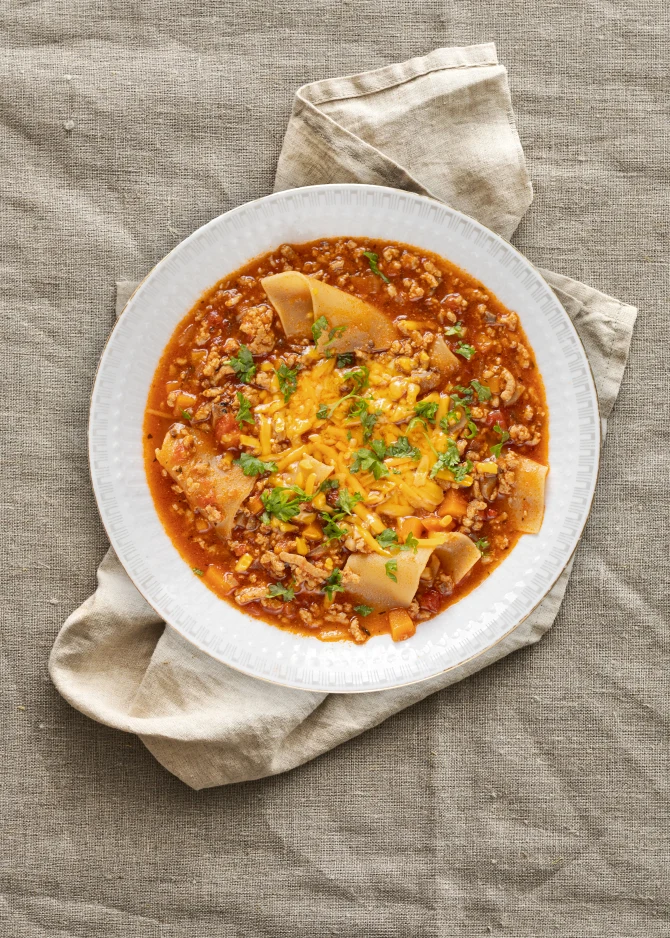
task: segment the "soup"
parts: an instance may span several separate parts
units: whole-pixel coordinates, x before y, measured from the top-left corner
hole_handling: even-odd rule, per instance
[[[472,590],[503,560],[521,535],[538,533],[542,522],[547,461],[548,416],[541,377],[518,317],[468,274],[438,256],[410,246],[363,238],[340,238],[280,247],[221,280],[203,296],[176,329],[160,361],[150,391],[144,422],[146,470],[156,509],[174,545],[197,577],[222,599],[278,627],[328,640],[367,641],[372,635],[389,632],[395,641],[410,637],[422,621],[431,618]]]

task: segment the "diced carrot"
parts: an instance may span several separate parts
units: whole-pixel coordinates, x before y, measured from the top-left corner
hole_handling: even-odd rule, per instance
[[[415,537],[420,537],[422,533],[422,520],[417,517],[409,516],[402,519],[398,526],[398,536],[401,543],[404,543],[410,533]]]
[[[217,590],[224,593],[230,592],[238,583],[230,572],[225,572],[215,566],[209,565],[205,573],[204,579]]]
[[[452,529],[454,525],[453,518],[448,514],[441,517],[429,516],[422,519],[421,520],[423,526],[427,532],[445,532]]]
[[[458,491],[454,489],[450,489],[447,493],[443,501],[438,508],[437,512],[440,517],[448,515],[455,517],[462,517],[467,512],[467,502]]]
[[[260,497],[254,496],[248,500],[247,505],[252,514],[256,515],[262,511],[264,507]]]
[[[417,627],[407,611],[403,609],[393,609],[388,612],[390,630],[393,641],[403,641],[415,634]]]

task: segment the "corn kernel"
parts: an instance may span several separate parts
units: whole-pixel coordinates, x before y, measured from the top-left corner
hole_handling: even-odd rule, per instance
[[[414,365],[411,359],[405,356],[402,356],[394,360],[396,367],[408,374],[414,369]]]
[[[240,557],[235,567],[235,572],[243,572],[247,570],[251,565],[253,561],[253,557],[250,553],[246,553]]]
[[[310,549],[306,541],[303,537],[296,537],[296,549],[297,553],[303,556],[306,556]]]
[[[318,525],[311,523],[303,529],[303,537],[309,540],[315,541],[319,541],[323,538],[323,533]]]
[[[479,462],[475,463],[476,470],[480,473],[494,475],[498,473],[498,467],[496,463],[492,462]]]

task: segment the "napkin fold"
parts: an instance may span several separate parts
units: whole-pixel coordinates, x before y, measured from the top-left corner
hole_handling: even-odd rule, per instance
[[[481,655],[433,679],[403,688],[356,695],[315,693],[276,686],[241,674],[200,652],[160,620],[137,591],[110,548],[99,568],[97,591],[63,624],[50,657],[50,675],[61,694],[78,710],[103,723],[138,735],[160,763],[195,790],[284,772],[365,731],[400,710],[500,659],[514,650],[538,641],[553,624],[570,577],[570,564],[539,607],[503,640]],[[275,190],[333,182],[360,182],[402,188],[444,201],[509,239],[532,200],[532,190],[515,124],[505,69],[498,62],[493,43],[461,48],[438,49],[423,57],[354,76],[315,82],[298,89],[277,168]],[[637,310],[565,276],[541,270],[573,322],[585,346],[595,380],[604,429],[620,388]],[[136,283],[117,283],[117,314],[122,310]]]

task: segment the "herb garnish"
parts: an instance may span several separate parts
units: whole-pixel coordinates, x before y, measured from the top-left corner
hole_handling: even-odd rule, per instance
[[[294,589],[289,586],[287,587],[280,583],[273,583],[268,585],[268,590],[267,594],[268,598],[277,598],[284,602],[290,602],[294,599],[295,595]]]
[[[296,391],[297,385],[297,379],[298,369],[291,369],[283,362],[277,370],[277,374],[280,391],[282,394],[286,404],[292,395]]]
[[[326,593],[327,598],[331,601],[333,600],[335,593],[344,592],[344,587],[341,585],[342,573],[341,569],[335,568],[322,586],[322,591]]]
[[[339,508],[345,513],[351,515],[356,504],[363,500],[363,496],[357,492],[351,493],[346,489],[342,489],[339,493],[337,503]]]
[[[265,473],[273,473],[278,471],[277,465],[273,462],[265,462],[250,454],[243,452],[238,460],[234,460],[234,464],[239,465],[246,476],[254,476],[261,475]]]
[[[354,606],[354,611],[359,615],[363,617],[367,617],[369,615],[374,611],[373,608],[364,604]]]
[[[476,393],[480,402],[484,402],[490,400],[492,393],[489,387],[481,384],[477,379],[472,379],[470,382]]]
[[[392,580],[392,581],[397,583],[397,576],[396,576],[398,564],[398,560],[390,560],[386,562],[385,567],[386,576]]]
[[[454,351],[469,361],[474,356],[476,351],[473,346],[463,342],[461,342],[455,347]]]
[[[200,569],[196,567],[192,567],[192,572],[196,575],[200,577],[204,577],[204,572]]]
[[[500,458],[503,445],[510,439],[510,435],[508,431],[501,428],[499,424],[495,424],[493,431],[500,435],[500,439],[499,443],[490,446],[490,451],[496,458]]]
[[[355,362],[355,354],[352,352],[345,352],[337,355],[336,362],[336,368],[344,368],[351,367]]]
[[[397,533],[392,528],[386,528],[379,534],[374,537],[381,548],[386,549],[399,546]]]
[[[423,401],[416,404],[414,408],[416,415],[428,421],[434,422],[438,407],[438,403],[436,402]]]
[[[277,487],[261,492],[261,499],[265,509],[262,516],[263,523],[269,524],[272,515],[281,521],[287,522],[300,512],[302,503],[311,499],[306,493],[296,486],[290,487]]]
[[[373,440],[370,449],[366,448],[359,449],[354,455],[354,460],[351,466],[350,470],[353,474],[362,471],[371,471],[375,479],[377,480],[389,474],[389,468],[383,463],[386,453],[386,447],[382,440]]]
[[[237,392],[237,397],[239,408],[235,418],[241,428],[243,421],[254,425],[254,420],[251,403],[244,395],[242,392]]]
[[[475,545],[480,552],[484,553],[488,551],[490,547],[489,541],[485,538],[481,538],[475,541]]]
[[[346,529],[340,527],[337,523],[344,515],[344,513],[340,512],[332,515],[326,513],[322,513],[321,517],[324,524],[323,532],[328,541],[336,539],[340,539],[348,533]]]
[[[472,469],[472,464],[469,460],[464,463],[460,463],[460,454],[457,446],[454,440],[450,438],[447,442],[447,447],[445,451],[437,454],[438,457],[430,472],[430,477],[434,479],[438,472],[442,470],[448,470],[452,475],[456,482],[461,482],[464,478]]]
[[[419,460],[421,455],[419,449],[411,445],[407,436],[402,436],[387,449],[387,456],[398,458],[409,457],[415,460]]]
[[[329,407],[326,405],[321,405],[318,410],[316,415],[317,419],[329,419],[330,413]]]
[[[416,554],[418,550],[418,539],[410,532],[407,537],[404,544],[400,546],[400,551],[411,551]]]
[[[380,277],[386,284],[390,283],[389,279],[378,267],[378,255],[371,251],[365,251],[362,256],[367,257],[370,269],[375,275]]]
[[[247,347],[243,343],[240,348],[237,356],[231,357],[227,363],[232,367],[238,379],[242,383],[250,383],[256,372],[256,366],[253,360],[253,356]]]
[[[185,410],[181,410],[181,414],[183,418],[189,421],[193,420],[192,419],[192,415]]]
[[[461,337],[463,330],[463,323],[459,321],[453,325],[444,329],[447,336],[451,336],[455,335]]]

